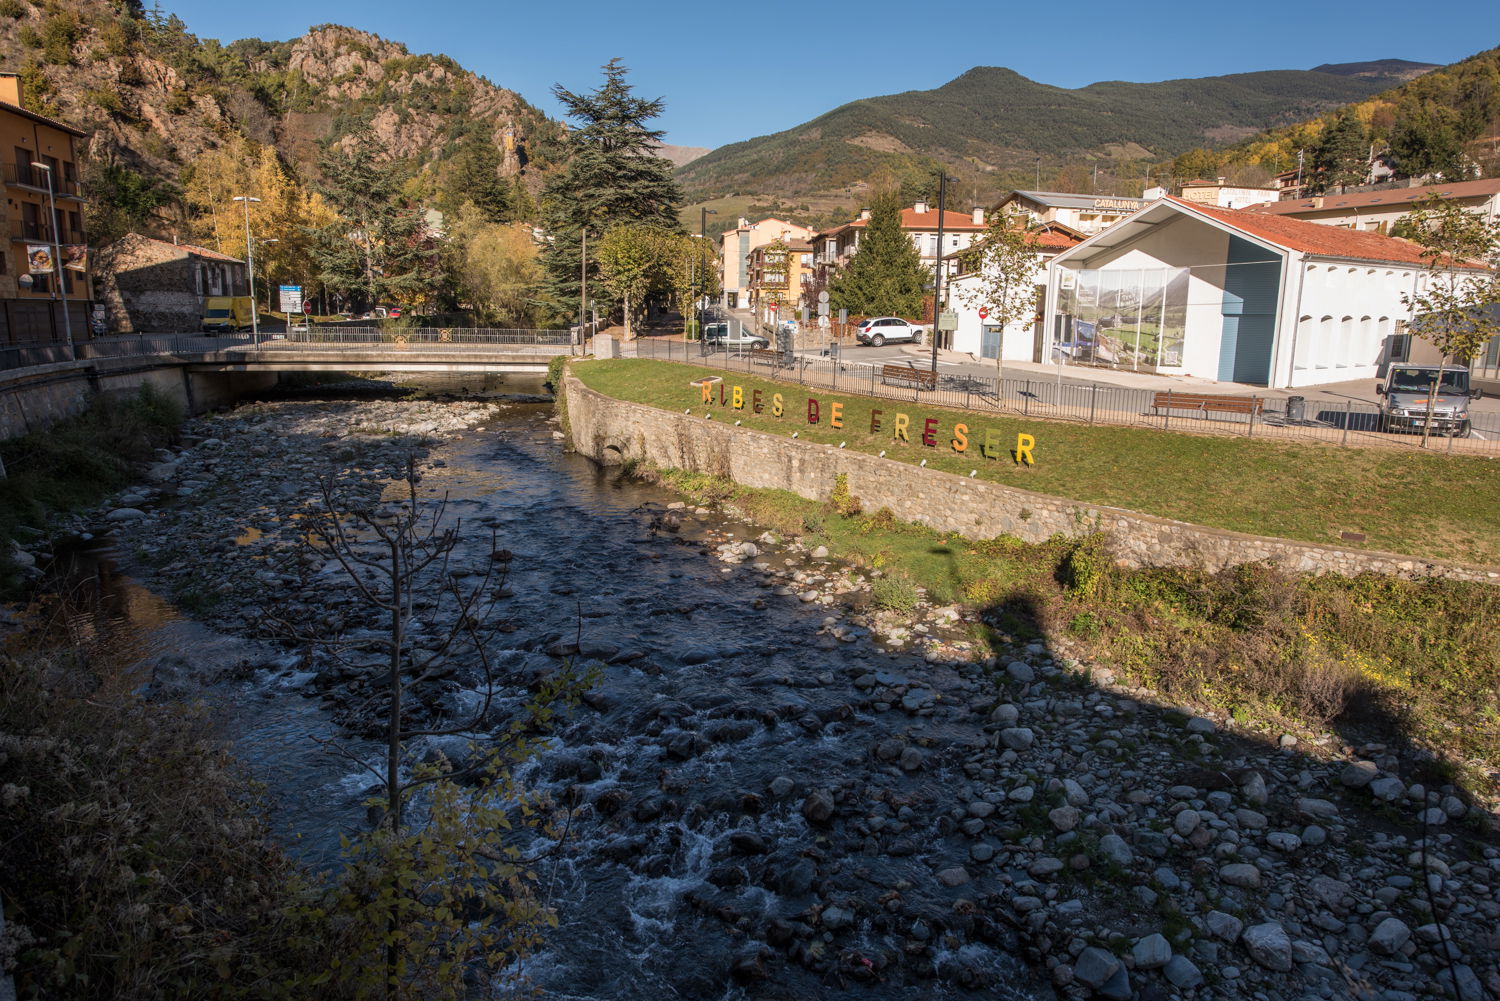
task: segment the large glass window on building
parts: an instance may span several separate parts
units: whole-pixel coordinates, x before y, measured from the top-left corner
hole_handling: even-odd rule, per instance
[[[1074,363],[1140,371],[1177,368],[1182,366],[1189,273],[1187,269],[1151,269],[1065,270],[1061,272],[1057,312],[1053,334],[1053,358]]]

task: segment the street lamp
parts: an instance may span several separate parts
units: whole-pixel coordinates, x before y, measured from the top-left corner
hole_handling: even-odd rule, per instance
[[[59,222],[55,202],[53,171],[50,164],[33,161],[30,167],[43,171],[47,178],[47,186],[49,210],[52,219],[53,245],[54,252],[53,265],[57,290],[61,300],[65,331],[70,356],[76,356],[67,301],[66,287],[64,283],[63,262],[61,251]]]
[[[258,306],[255,301],[253,251],[253,244],[250,233],[249,207],[251,203],[260,203],[261,199],[251,196],[234,196],[232,201],[244,203],[245,229],[247,248],[247,264],[249,288],[249,294],[252,304],[252,342],[257,348],[259,343],[258,318]]]
[[[937,371],[938,336],[941,319],[943,272],[943,242],[946,184],[950,180],[957,182],[958,178],[942,174],[940,178],[938,198],[938,218],[933,315],[931,358],[931,370],[935,375]]]
[[[697,335],[700,340],[704,337],[704,326],[706,318],[706,294],[700,293],[697,300],[698,314]],[[707,241],[706,219],[708,215],[717,215],[717,211],[709,210],[705,207],[700,207],[700,240]],[[705,290],[708,284],[706,280],[707,265],[706,254],[700,254],[703,260],[702,267],[702,283]]]

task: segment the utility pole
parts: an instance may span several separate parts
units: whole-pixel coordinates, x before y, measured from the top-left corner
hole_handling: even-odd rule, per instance
[[[936,375],[937,365],[938,339],[942,308],[943,246],[945,199],[947,176],[944,172],[940,177],[938,200],[938,217],[933,310],[933,322],[931,334],[931,371]]]
[[[30,167],[44,171],[47,178],[48,200],[53,239],[53,275],[55,279],[57,292],[60,297],[64,322],[64,326],[70,357],[76,358],[76,351],[72,334],[65,282],[64,267],[61,251],[59,219],[55,205],[54,185],[55,181],[51,164],[33,161]]]
[[[703,242],[700,246],[700,254],[695,256],[702,256],[703,266],[702,274],[704,278],[703,283],[705,290],[708,284],[706,280],[707,269],[706,252],[707,235],[706,224],[707,215],[718,213],[703,206],[700,209],[700,238]],[[706,318],[706,294],[700,294],[697,301],[698,335],[699,339],[703,338],[704,325]]]
[[[249,295],[252,305],[252,342],[257,348],[259,344],[258,319],[258,306],[255,299],[254,278],[253,243],[251,236],[249,212],[249,206],[251,202],[259,203],[262,199],[251,196],[235,196],[233,200],[244,203],[245,230],[247,249],[247,263],[249,290]]]
[[[580,279],[579,336],[581,343],[585,336],[584,332],[587,320],[587,230],[586,225],[581,229],[582,251],[581,256]]]

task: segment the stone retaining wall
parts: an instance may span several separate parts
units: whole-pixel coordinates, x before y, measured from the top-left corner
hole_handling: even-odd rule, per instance
[[[569,374],[564,389],[574,448],[596,461],[612,465],[630,459],[722,477],[753,487],[783,489],[813,500],[827,499],[839,474],[847,476],[848,490],[870,512],[885,507],[900,519],[975,538],[1011,535],[1029,542],[1101,531],[1120,560],[1128,565],[1202,566],[1211,569],[1270,560],[1289,572],[1354,574],[1365,572],[1438,577],[1500,583],[1500,569],[1258,536],[1203,527],[1122,509],[1082,503],[819,444],[733,426],[729,423],[618,400],[595,392]]]

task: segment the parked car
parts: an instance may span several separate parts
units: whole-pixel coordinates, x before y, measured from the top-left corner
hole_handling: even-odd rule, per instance
[[[904,319],[893,317],[881,317],[864,320],[855,335],[859,343],[878,347],[890,341],[905,341],[917,344],[922,342],[924,331],[922,327]]]
[[[1376,393],[1383,397],[1381,413],[1384,429],[1390,431],[1421,431],[1428,420],[1429,406],[1431,411],[1430,431],[1463,437],[1468,436],[1470,429],[1469,401],[1482,395],[1482,391],[1470,389],[1468,369],[1455,366],[1395,364],[1388,371],[1385,382],[1377,384]]]
[[[726,322],[714,322],[704,326],[704,340],[706,344],[718,347],[726,347],[764,349],[769,347],[769,340],[764,336],[747,331],[742,325],[732,325]]]

